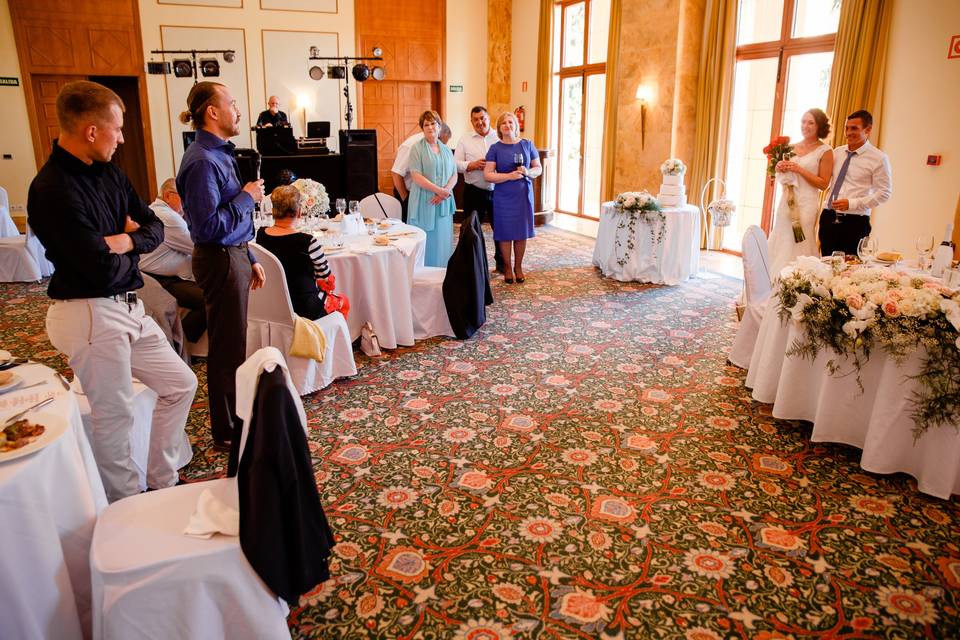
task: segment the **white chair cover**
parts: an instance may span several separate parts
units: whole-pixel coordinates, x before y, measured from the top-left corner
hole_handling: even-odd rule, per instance
[[[19,231],[14,223],[10,214],[8,195],[5,189],[0,186],[0,238],[9,237],[16,237],[20,235]]]
[[[28,223],[26,230],[26,247],[38,266],[42,277],[50,277],[54,272],[54,265],[46,258],[45,249],[38,239],[33,233]]]
[[[27,247],[27,236],[17,235],[19,236],[0,238],[0,282],[35,282],[41,280],[42,276],[40,267]]]
[[[768,243],[762,229],[754,224],[746,229],[742,241],[742,255],[744,275],[744,313],[728,358],[731,363],[742,368],[748,368],[754,348],[768,298],[771,292],[771,275],[769,271]]]
[[[415,269],[411,294],[411,302],[414,324],[414,337],[419,340],[437,336],[455,336],[450,323],[443,297],[442,287],[446,272],[446,268],[421,266]]]
[[[227,480],[221,479],[184,485],[137,495],[113,503],[101,513],[94,532],[90,556],[93,596],[93,637],[98,640],[106,638],[163,638],[168,640],[202,638],[289,638],[286,604],[269,590],[249,564],[241,549],[238,537],[218,535],[206,539],[184,535],[183,531],[203,491]]]
[[[293,339],[295,316],[290,299],[282,265],[275,256],[258,245],[251,243],[250,247],[266,274],[266,286],[250,292],[247,327],[247,357],[263,347],[274,346],[285,356],[291,377],[300,395],[305,395],[326,387],[336,378],[357,375],[357,370],[353,354],[349,330],[346,321],[341,313],[335,312],[314,321],[322,329],[326,339],[326,349],[322,363],[312,359],[288,356],[289,348]]]
[[[396,198],[391,195],[377,192],[366,197],[360,201],[360,209],[363,216],[374,220],[386,217],[397,219],[401,219],[402,215],[402,205]]]

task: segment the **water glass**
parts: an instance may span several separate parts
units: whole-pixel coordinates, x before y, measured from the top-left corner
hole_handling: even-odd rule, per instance
[[[360,207],[359,202],[355,200],[351,200],[349,203],[349,210],[351,215],[360,213]]]
[[[339,215],[342,215],[346,210],[346,200],[343,198],[337,198],[335,202],[335,207]]]
[[[831,255],[831,261],[833,272],[838,275],[842,270],[844,265],[845,255],[844,251],[834,251]]]
[[[857,254],[861,261],[865,262],[870,258],[876,254],[877,248],[877,244],[876,240],[869,236],[866,236],[859,241],[857,249]]]

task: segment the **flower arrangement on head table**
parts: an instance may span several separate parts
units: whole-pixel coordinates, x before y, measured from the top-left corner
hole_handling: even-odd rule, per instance
[[[683,175],[688,167],[680,160],[675,158],[671,158],[663,162],[660,168],[662,175]]]
[[[301,178],[294,181],[292,184],[300,193],[300,202],[301,212],[303,216],[317,216],[325,213],[330,210],[330,202],[329,197],[325,188],[322,184],[314,180]]]
[[[791,319],[805,326],[803,336],[794,342],[787,354],[813,359],[824,349],[831,356],[827,364],[831,374],[838,374],[844,361],[852,365],[861,389],[860,374],[873,349],[879,347],[899,364],[919,348],[924,358],[920,371],[914,378],[921,386],[911,397],[914,439],[918,438],[933,425],[957,425],[960,420],[960,291],[954,291],[929,276],[901,273],[889,268],[867,266],[851,267],[838,273],[815,257],[801,256],[781,273],[778,281],[779,313],[782,322]]]

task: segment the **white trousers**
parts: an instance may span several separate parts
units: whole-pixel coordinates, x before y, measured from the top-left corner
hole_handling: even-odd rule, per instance
[[[91,409],[92,447],[109,502],[138,493],[138,473],[131,456],[130,437],[134,424],[134,391],[132,381],[134,376],[159,395],[152,419],[146,478],[148,487],[156,489],[174,486],[178,480],[178,461],[190,459],[189,443],[183,430],[198,385],[193,372],[170,347],[158,325],[144,313],[142,301],[132,305],[106,298],[55,301],[48,310],[46,321],[47,333],[53,346],[68,356],[69,363],[88,397]]]

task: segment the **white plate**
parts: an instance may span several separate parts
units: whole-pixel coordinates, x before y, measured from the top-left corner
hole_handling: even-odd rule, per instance
[[[335,253],[343,250],[345,248],[342,246],[324,246],[322,248],[325,254]]]
[[[65,418],[56,414],[42,412],[37,414],[27,413],[26,419],[35,424],[42,424],[45,428],[44,433],[25,446],[11,451],[0,453],[0,463],[16,459],[33,453],[42,449],[57,440],[67,429],[69,425]]]
[[[0,350],[0,364],[1,364],[12,359],[12,354],[9,352],[4,350]]]
[[[10,372],[12,376],[11,380],[6,384],[0,384],[0,393],[12,390],[19,386],[23,383],[23,378],[14,372]]]

